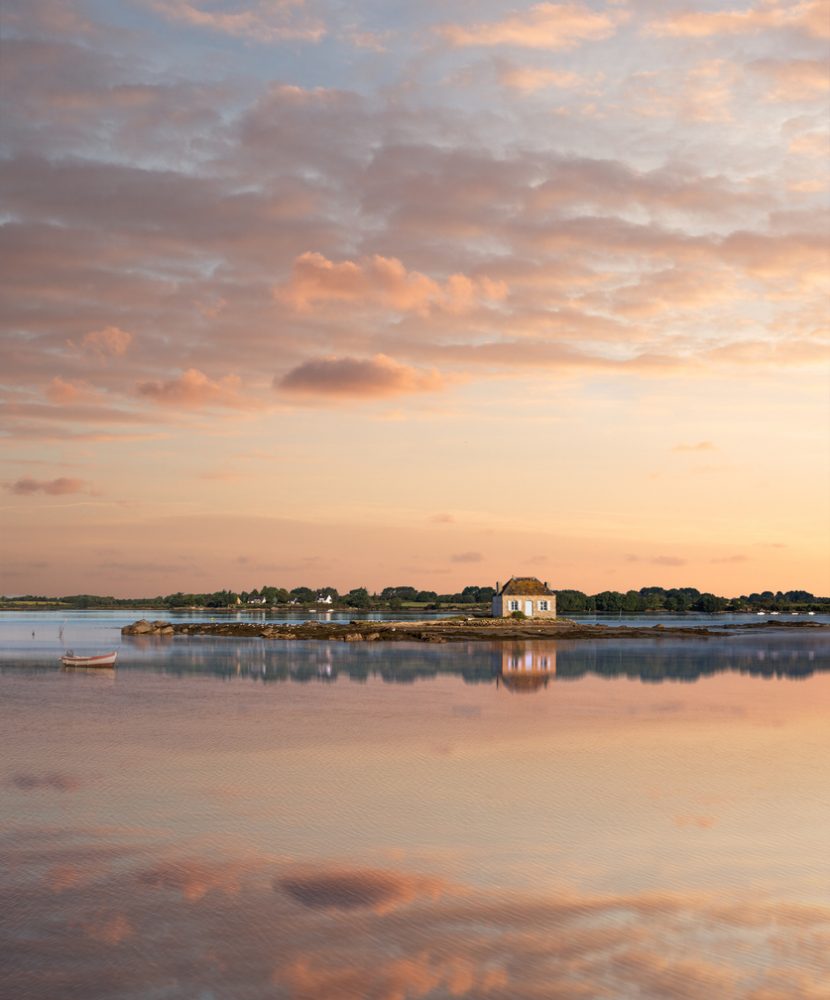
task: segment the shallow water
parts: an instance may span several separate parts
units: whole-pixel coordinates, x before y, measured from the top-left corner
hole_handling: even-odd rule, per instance
[[[800,634],[713,639],[447,645],[299,643],[191,638],[124,640],[117,671],[64,672],[55,665],[55,637],[32,640],[0,630],[0,703],[2,707],[0,937],[7,995],[22,998],[256,998],[344,1000],[479,998],[826,1000],[830,978],[830,644],[825,636]]]

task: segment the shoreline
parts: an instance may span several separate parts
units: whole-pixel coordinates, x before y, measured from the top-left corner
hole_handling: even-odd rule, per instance
[[[293,624],[266,624],[254,622],[173,622],[165,620],[150,621],[143,619],[121,628],[122,636],[204,636],[261,638],[273,640],[368,642],[415,642],[430,643],[556,639],[651,638],[688,638],[729,637],[749,631],[816,630],[830,631],[830,625],[818,622],[766,621],[725,626],[721,628],[670,626],[662,625],[639,627],[579,623],[569,619],[516,621],[507,619],[456,618],[413,621],[380,621],[354,620],[348,623],[309,621]]]

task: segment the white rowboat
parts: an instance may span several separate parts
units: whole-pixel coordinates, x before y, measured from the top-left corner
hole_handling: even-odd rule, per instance
[[[103,668],[114,667],[117,656],[117,651],[107,653],[93,656],[78,656],[71,652],[68,652],[61,657],[61,662],[64,667],[101,667]]]

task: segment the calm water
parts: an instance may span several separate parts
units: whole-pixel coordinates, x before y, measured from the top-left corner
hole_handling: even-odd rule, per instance
[[[121,643],[118,671],[61,672],[54,620],[0,620],[0,969],[1,994],[12,998],[169,1000],[391,1000],[463,998],[470,1000],[826,1000],[830,995],[830,640],[828,634],[746,635],[739,638],[578,643],[357,646],[351,644],[138,637]],[[110,618],[66,624],[65,640],[102,649],[119,641]]]

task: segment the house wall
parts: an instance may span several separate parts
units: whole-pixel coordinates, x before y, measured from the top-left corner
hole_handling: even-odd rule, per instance
[[[519,673],[544,674],[556,675],[556,649],[546,649],[542,651],[522,646],[503,648],[502,653],[502,662],[501,671],[503,676]]]
[[[508,595],[495,595],[492,600],[492,618],[509,617],[514,610],[510,605],[510,601],[518,601],[518,611],[526,612],[526,601],[532,602],[532,613],[529,617],[547,619],[556,619],[556,595],[528,595],[510,594]],[[549,610],[545,611],[540,609],[539,604],[547,600]]]

